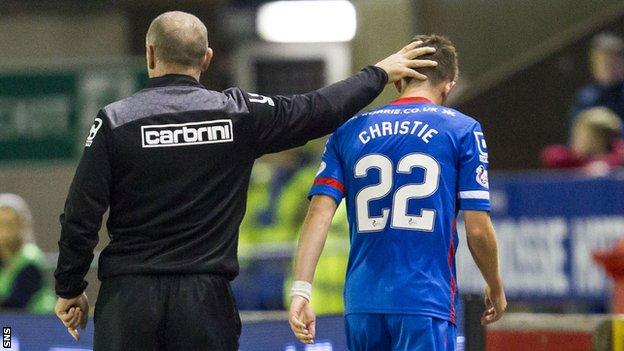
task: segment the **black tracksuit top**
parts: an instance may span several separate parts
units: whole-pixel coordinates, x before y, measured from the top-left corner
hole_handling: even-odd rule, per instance
[[[245,213],[247,188],[254,160],[263,155],[303,145],[308,141],[328,134],[371,102],[383,90],[388,78],[384,71],[376,67],[366,67],[356,75],[327,87],[302,95],[267,97],[232,88],[222,92],[210,91],[191,77],[182,75],[168,75],[150,79],[148,87],[127,98],[108,105],[100,111],[89,134],[60,219],[62,229],[59,245],[60,254],[55,274],[57,295],[68,298],[80,294],[86,287],[85,276],[91,263],[103,214],[110,208],[107,230],[111,241],[99,257],[99,279],[126,274],[186,274],[209,273],[232,279],[238,274],[237,249],[239,225]]]

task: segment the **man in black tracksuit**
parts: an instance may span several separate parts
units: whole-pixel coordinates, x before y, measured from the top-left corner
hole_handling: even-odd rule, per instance
[[[110,208],[107,227],[111,243],[100,254],[98,275],[102,283],[95,313],[95,350],[237,350],[240,331],[240,321],[229,283],[238,274],[237,251],[238,228],[245,211],[246,193],[254,160],[263,155],[295,147],[331,132],[375,98],[387,83],[408,76],[423,77],[411,69],[436,64],[413,58],[431,52],[429,48],[407,47],[372,67],[368,67],[349,79],[307,94],[284,97],[265,97],[232,88],[221,93],[207,90],[198,81],[200,73],[207,69],[212,55],[204,25],[194,16],[179,12],[168,12],[156,18],[148,31],[146,49],[150,80],[147,88],[127,98],[104,107],[99,113],[90,132],[61,217],[62,232],[59,244],[60,253],[56,272],[57,314],[74,337],[79,338],[77,326],[85,327],[89,308],[84,291],[87,283],[84,279],[93,257],[103,213]]]

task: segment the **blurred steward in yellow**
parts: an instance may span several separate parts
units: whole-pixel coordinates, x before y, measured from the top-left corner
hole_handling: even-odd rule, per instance
[[[29,208],[25,201],[17,195],[5,193],[0,195],[0,309],[22,309],[32,313],[39,314],[52,313],[56,300],[54,294],[47,284],[44,253],[34,244],[32,216]]]
[[[316,158],[320,142],[301,148],[276,155],[273,159],[258,162],[255,166],[248,194],[248,212],[241,226],[239,251],[242,257],[257,257],[267,253],[292,253],[296,244],[300,227],[308,207],[307,194],[314,179],[318,165],[310,165],[310,161]],[[339,314],[343,312],[343,291],[349,247],[348,226],[345,207],[341,206],[338,210],[326,243],[326,247],[320,259],[314,282],[315,300],[315,311],[319,314]],[[282,281],[284,292],[280,306],[268,305],[261,301],[260,306],[278,310],[290,299],[291,273],[291,265],[289,265],[287,278]],[[258,289],[265,289],[267,296],[273,293],[264,280],[263,273],[253,278],[260,280]],[[246,262],[252,274],[257,273],[262,267],[253,267],[254,261],[243,260],[243,267]],[[254,295],[263,295],[261,290]]]

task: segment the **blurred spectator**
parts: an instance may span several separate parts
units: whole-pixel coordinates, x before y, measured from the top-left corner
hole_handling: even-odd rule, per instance
[[[55,297],[51,290],[46,283],[45,274],[45,262],[44,255],[34,242],[32,222],[32,216],[26,202],[20,197],[13,194],[0,194],[0,308],[15,309],[24,309],[32,313],[52,313],[55,305]]]
[[[291,255],[296,245],[298,231],[305,217],[308,205],[307,195],[319,165],[309,165],[310,160],[318,158],[319,150],[324,146],[320,140],[300,148],[263,158],[255,164],[248,194],[248,211],[240,228],[239,253],[241,260],[241,273],[234,283],[233,287],[240,309],[265,310],[277,310],[285,308],[284,302],[290,301],[291,273]],[[345,209],[341,206],[337,212],[326,243],[326,247],[319,261],[315,277],[314,288],[316,298],[313,303],[318,314],[338,314],[343,312],[343,291],[349,247],[348,228]],[[280,291],[280,286],[284,287],[284,296],[276,295],[275,291]]]
[[[624,165],[624,142],[622,138],[622,121],[613,111],[604,107],[596,107],[580,112],[573,125],[570,146],[556,145],[546,147],[542,152],[542,164],[549,168],[576,168],[583,167],[591,171],[599,173],[611,168]]]
[[[591,42],[589,57],[591,74],[593,78],[593,82],[583,87],[578,91],[575,102],[572,108],[571,115],[573,120],[577,117],[580,112],[586,109],[599,106],[607,107],[614,111],[621,119],[624,119],[624,41],[618,36],[608,33],[603,33],[594,37]]]

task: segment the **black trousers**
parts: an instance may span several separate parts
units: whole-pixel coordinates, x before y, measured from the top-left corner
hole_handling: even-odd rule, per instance
[[[94,351],[162,351],[177,350],[200,351],[237,351],[241,327],[239,315],[228,280],[222,277],[203,274],[191,274],[187,275],[127,275],[105,279],[102,283],[95,308],[95,322]]]

